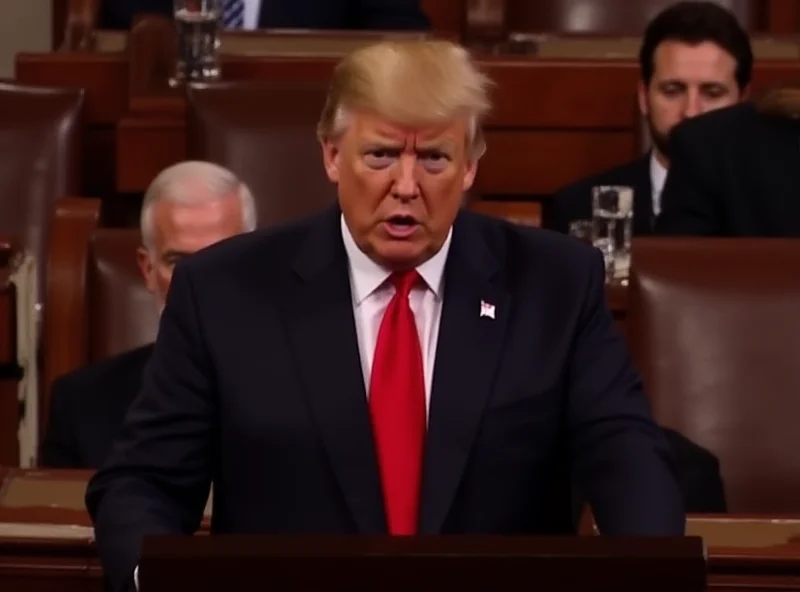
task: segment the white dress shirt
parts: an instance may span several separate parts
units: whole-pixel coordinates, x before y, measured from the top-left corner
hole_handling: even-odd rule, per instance
[[[243,0],[244,6],[244,13],[243,17],[244,23],[243,29],[250,30],[258,29],[260,12],[262,3],[262,0]]]
[[[368,395],[375,347],[380,326],[384,313],[395,291],[394,286],[388,280],[392,272],[378,265],[359,249],[342,216],[341,221],[341,231],[349,262],[350,279],[357,336],[365,387]],[[442,247],[437,254],[416,268],[423,281],[413,288],[409,296],[410,306],[414,314],[422,352],[426,400],[426,409],[429,409],[434,366],[443,299],[443,275],[452,236],[452,228]]]
[[[661,210],[661,195],[667,176],[667,169],[660,163],[656,157],[655,151],[653,150],[650,157],[650,175],[652,191],[653,215],[658,216]]]

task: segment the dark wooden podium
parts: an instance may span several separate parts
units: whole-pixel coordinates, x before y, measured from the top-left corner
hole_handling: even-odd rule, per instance
[[[548,538],[477,536],[445,536],[410,538],[377,537],[218,535],[213,537],[154,537],[145,539],[139,569],[140,592],[170,592],[188,589],[198,592],[216,590],[251,589],[253,582],[263,582],[271,591],[378,590],[382,592],[441,591],[443,585],[450,589],[500,592],[529,588],[551,592],[602,589],[617,592],[690,592],[706,590],[706,549],[701,538],[645,539],[594,537]]]

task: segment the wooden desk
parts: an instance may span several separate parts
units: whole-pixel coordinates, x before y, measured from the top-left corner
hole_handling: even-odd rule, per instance
[[[478,63],[496,82],[493,115],[487,123],[486,133],[489,149],[478,170],[477,189],[481,194],[509,195],[545,195],[581,177],[630,160],[640,153],[640,123],[634,96],[639,67],[634,55],[639,40],[568,40],[550,37],[538,41],[538,57],[481,56]],[[84,86],[87,90],[86,195],[106,195],[113,192],[141,192],[161,169],[186,157],[184,98],[167,88],[164,55],[151,48],[169,46],[160,36],[164,27],[155,22],[153,31],[136,29],[132,41],[119,33],[107,37],[96,52],[24,53],[17,55],[16,78],[24,83]],[[245,41],[233,36],[223,57],[224,76],[231,80],[317,80],[327,78],[338,57],[334,52],[315,56],[293,51],[254,54],[237,46]],[[757,59],[754,71],[755,90],[782,81],[800,78],[797,41],[764,39],[755,41]]]
[[[702,536],[708,546],[709,591],[730,592],[746,590],[750,592],[783,591],[800,591],[800,517],[738,516],[693,516],[688,519],[687,534]]]
[[[70,592],[98,591],[102,589],[102,571],[96,553],[90,519],[85,512],[83,498],[90,471],[0,469],[0,590],[26,590]],[[800,517],[698,515],[689,517],[687,533],[704,537],[709,549],[709,589],[716,592],[800,591]],[[208,532],[208,507],[201,534]]]
[[[102,592],[102,572],[94,544],[94,537],[90,520],[84,508],[83,496],[90,471],[28,471],[17,469],[0,469],[0,590],[35,590],[39,592]]]

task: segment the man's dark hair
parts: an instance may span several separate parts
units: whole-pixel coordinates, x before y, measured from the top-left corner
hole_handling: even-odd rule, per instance
[[[751,81],[753,57],[749,36],[732,12],[712,1],[681,1],[667,8],[658,14],[647,26],[639,55],[642,79],[649,85],[654,73],[654,55],[658,46],[665,41],[676,41],[692,45],[708,42],[714,43],[729,53],[736,61],[735,78],[740,91],[745,89]]]

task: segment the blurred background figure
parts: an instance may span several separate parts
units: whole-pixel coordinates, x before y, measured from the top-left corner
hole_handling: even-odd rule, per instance
[[[662,234],[729,237],[800,237],[800,93],[800,87],[788,85],[771,90],[756,101],[726,109],[697,119],[678,128],[670,145],[673,167],[664,191],[664,210],[656,228]]]
[[[638,87],[638,103],[653,148],[637,160],[600,173],[563,188],[554,195],[549,226],[566,233],[571,222],[592,218],[592,188],[598,186],[626,186],[632,188],[634,196],[633,235],[644,235],[653,233],[655,219],[661,211],[661,194],[670,164],[669,137],[674,127],[684,120],[709,111],[732,105],[746,98],[751,78],[753,55],[748,35],[732,12],[711,1],[689,1],[678,3],[659,13],[646,29],[639,55],[641,78]]]
[[[144,280],[160,313],[163,308],[175,265],[180,259],[224,239],[256,228],[256,215],[254,201],[249,189],[230,171],[208,162],[190,161],[177,164],[163,171],[151,184],[145,196],[141,216],[142,246],[136,254]],[[43,445],[40,465],[61,468],[98,468],[102,463],[129,405],[139,392],[144,369],[153,351],[152,343],[76,371],[61,378],[53,384],[48,428]]]
[[[428,19],[417,0],[220,0],[225,22],[229,28],[248,29],[272,28],[307,29],[334,29],[397,30],[422,30],[430,28]],[[105,0],[102,5],[99,28],[129,30],[136,14],[151,13],[173,15],[173,0]]]

